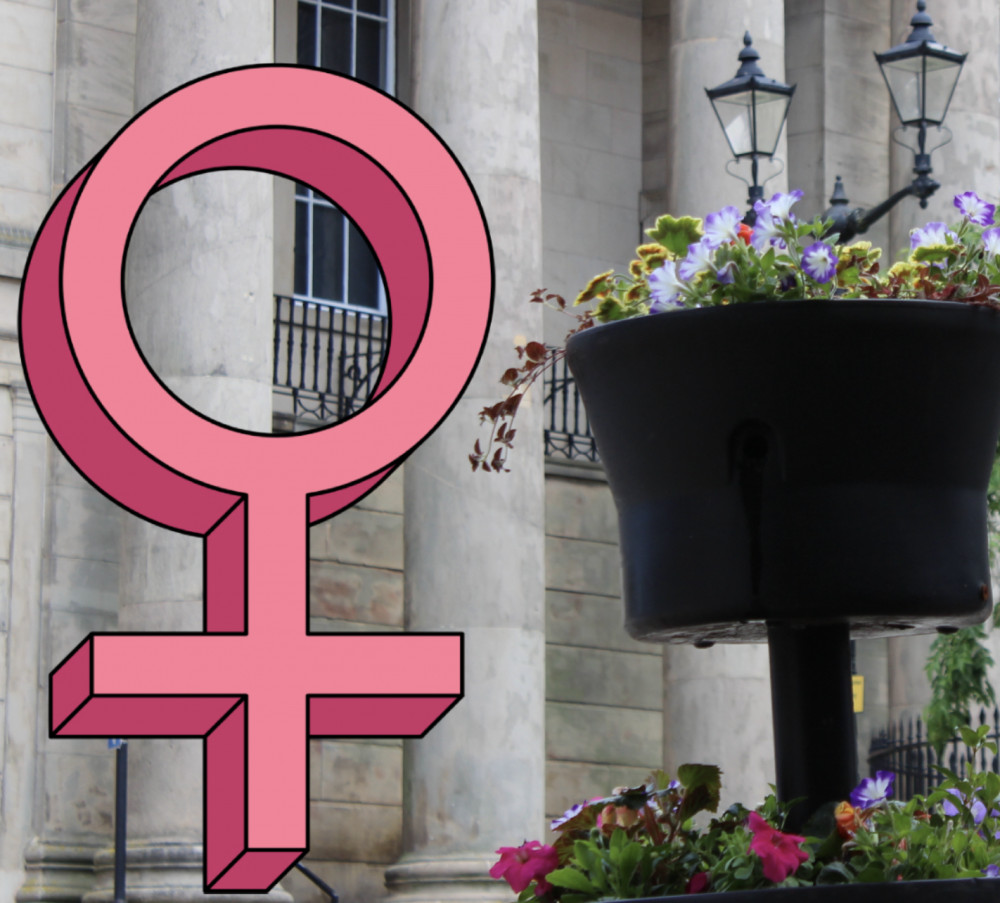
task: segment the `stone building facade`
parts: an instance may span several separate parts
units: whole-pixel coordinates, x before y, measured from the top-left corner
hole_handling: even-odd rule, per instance
[[[766,73],[798,85],[779,153],[786,167],[766,189],[803,188],[802,215],[820,212],[839,173],[855,205],[872,206],[910,179],[911,160],[889,141],[895,122],[872,54],[905,38],[911,0],[462,0],[0,0],[0,720],[0,901],[110,901],[114,758],[99,740],[52,740],[47,734],[47,673],[91,630],[199,629],[201,544],[128,517],[86,484],[49,442],[28,394],[18,352],[17,296],[31,240],[61,187],[144,105],[186,80],[226,67],[258,62],[304,62],[346,69],[393,92],[433,126],[463,162],[490,221],[497,282],[494,324],[478,375],[448,421],[390,480],[351,510],[312,530],[310,624],[314,631],[462,630],[466,635],[466,699],[422,741],[311,741],[311,867],[349,899],[504,900],[510,895],[485,876],[495,847],[545,835],[545,820],[577,801],[687,761],[718,761],[729,798],[757,799],[773,776],[766,650],[756,646],[660,647],[630,640],[621,628],[616,517],[600,468],[543,455],[543,405],[537,397],[520,414],[520,446],[505,477],[472,475],[466,460],[480,406],[492,400],[516,339],[562,333],[524,300],[539,285],[570,296],[597,271],[626,266],[646,224],[663,211],[702,213],[744,200],[745,188],[725,174],[727,149],[702,89],[732,77],[743,32],[750,29]],[[323,206],[287,181],[243,173],[202,177],[168,190],[143,212],[128,260],[129,314],[144,353],[170,388],[207,414],[245,428],[294,427],[297,409],[280,387],[293,344],[274,343],[274,296],[352,304],[355,324],[380,311],[378,297],[353,294],[367,265]],[[950,197],[971,186],[993,202],[1000,198],[1000,11],[991,0],[930,4],[940,41],[970,53],[947,119],[956,140],[934,153],[935,176],[944,184],[926,211],[904,201],[869,236],[888,250],[904,246],[909,228],[929,219],[950,219]],[[201,900],[201,747],[195,740],[134,740],[131,745],[129,888],[137,900]],[[859,642],[856,668],[867,680],[858,746],[892,717],[919,711],[928,693],[921,671],[929,639]],[[295,871],[271,897],[303,903],[324,897]],[[330,270],[324,240],[351,264]],[[345,295],[332,298],[322,280],[342,279]]]

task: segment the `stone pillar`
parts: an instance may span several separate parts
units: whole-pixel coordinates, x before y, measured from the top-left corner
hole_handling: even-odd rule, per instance
[[[796,209],[801,217],[811,218],[827,209],[837,174],[842,176],[852,207],[872,208],[891,194],[888,144],[891,101],[873,54],[890,47],[890,0],[875,0],[862,4],[824,4],[821,11],[796,3],[785,4],[786,82],[797,85],[786,124],[788,136],[788,186],[803,190],[805,196]],[[882,219],[860,237],[887,251],[887,218]]]
[[[129,250],[126,275],[127,306],[139,346],[161,379],[181,398],[206,415],[235,426],[268,432],[271,424],[272,178],[258,173],[216,172],[185,180],[155,195],[140,215]],[[202,743],[197,740],[137,739],[130,742],[128,828],[129,839],[128,896],[133,901],[259,899],[260,896],[202,895],[203,871]],[[273,0],[251,0],[238,4],[182,0],[139,0],[135,52],[135,104],[137,110],[188,80],[234,65],[270,61],[273,57]],[[121,563],[119,628],[129,632],[202,630],[202,542],[125,515]],[[87,903],[111,900],[111,855],[107,851],[96,858],[100,890],[86,897]],[[280,889],[270,896],[290,900]]]
[[[33,865],[24,861],[29,839],[40,833],[36,794],[39,778],[39,725],[41,636],[42,554],[45,538],[47,438],[23,380],[19,380],[3,401],[11,403],[13,460],[3,462],[9,469],[13,506],[11,522],[11,568],[9,582],[3,582],[4,599],[0,615],[4,630],[4,747],[0,848],[0,896],[11,901]]]
[[[405,574],[406,630],[465,632],[465,698],[425,738],[405,743],[403,857],[385,875],[391,898],[398,901],[510,900],[510,888],[487,877],[498,847],[542,836],[544,811],[544,503],[540,392],[522,406],[517,422],[518,442],[507,475],[472,473],[466,456],[478,431],[477,410],[498,398],[498,376],[511,362],[514,342],[541,335],[541,311],[525,299],[541,284],[541,236],[537,21],[536,0],[511,0],[503,4],[471,0],[457,4],[414,3],[412,105],[440,134],[464,166],[480,197],[490,226],[496,267],[496,295],[490,340],[473,383],[450,417],[405,464]]]
[[[703,88],[724,82],[735,75],[744,32],[749,30],[766,76],[784,78],[784,4],[779,0],[728,2],[696,0],[678,0],[670,5],[667,52],[670,102],[675,128],[669,130],[665,211],[700,216],[730,204],[746,210],[746,187],[724,173],[729,149]],[[684,762],[718,763],[723,771],[723,806],[736,799],[751,804],[762,799],[774,777],[768,658],[765,645],[722,645],[707,649],[670,645],[664,646],[664,767],[672,774]],[[765,197],[788,187],[784,174],[765,185]],[[761,177],[771,174],[767,164],[761,165]],[[779,146],[778,156],[785,158],[784,148]]]
[[[891,221],[891,248],[909,248],[909,230],[932,221],[954,222],[959,216],[953,202],[955,195],[971,189],[993,204],[1000,200],[1000,171],[996,164],[1000,138],[1000,67],[996,39],[1000,26],[1000,7],[990,0],[977,0],[960,4],[940,2],[928,2],[927,12],[933,20],[932,33],[939,42],[968,55],[944,123],[953,134],[953,140],[932,154],[933,177],[942,185],[923,210],[914,199],[906,199],[894,209]],[[916,717],[930,700],[930,687],[924,669],[932,637],[890,639],[890,712],[892,719]],[[892,45],[905,41],[911,30],[909,23],[917,9],[914,0],[893,0]],[[901,148],[893,148],[893,186],[902,187],[912,179],[913,153]],[[1000,661],[1000,637],[994,632],[989,641],[995,660]],[[947,136],[932,128],[927,136],[929,149]],[[907,141],[915,143],[915,131],[908,128]],[[900,123],[893,112],[892,128]]]
[[[672,112],[674,127],[667,132],[667,213],[700,216],[730,204],[746,210],[747,188],[741,181],[726,174],[725,165],[732,155],[704,89],[731,79],[737,71],[744,32],[749,30],[760,57],[759,65],[768,77],[784,79],[784,3],[780,0],[675,0],[669,6],[669,48],[666,66],[669,96],[667,107]],[[787,186],[787,177],[783,174],[765,184],[765,198]],[[761,162],[760,180],[777,173],[780,167]],[[784,133],[776,155],[787,162]],[[738,166],[739,175],[749,179],[749,162]]]

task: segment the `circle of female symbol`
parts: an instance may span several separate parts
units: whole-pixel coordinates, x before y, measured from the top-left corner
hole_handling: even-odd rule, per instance
[[[28,383],[50,435],[87,479],[119,504],[158,524],[205,537],[205,633],[89,635],[51,675],[50,726],[54,736],[192,736],[205,738],[205,888],[215,891],[265,891],[308,849],[308,738],[313,736],[420,736],[462,696],[462,634],[308,634],[307,526],[343,510],[379,483],[447,415],[472,375],[489,325],[493,285],[492,257],[486,224],[474,192],[454,156],[422,121],[393,100],[350,79],[313,69],[262,65],[217,73],[169,93],[135,118],[65,190],[49,213],[32,250],[22,286],[20,334]],[[355,417],[324,430],[290,436],[261,435],[223,426],[186,407],[162,385],[144,362],[128,326],[121,286],[124,255],[133,224],[148,195],[168,184],[212,169],[266,170],[307,184],[336,201],[369,239],[381,264],[391,311],[391,339],[373,401]]]

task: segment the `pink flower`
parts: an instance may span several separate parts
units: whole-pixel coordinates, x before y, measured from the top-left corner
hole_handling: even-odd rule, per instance
[[[810,855],[798,846],[806,839],[801,836],[783,833],[775,829],[756,812],[751,812],[748,818],[748,826],[754,835],[750,848],[762,859],[764,876],[777,884],[796,871],[800,864],[806,861]]]
[[[520,847],[501,847],[496,852],[500,855],[500,859],[490,870],[489,874],[493,879],[505,879],[514,892],[520,894],[534,879],[537,883],[536,894],[543,894],[552,887],[543,879],[558,867],[558,855],[554,847],[541,844],[538,840],[523,843]]]
[[[707,872],[698,872],[691,877],[686,886],[685,893],[700,893],[706,890],[709,884],[709,876]]]

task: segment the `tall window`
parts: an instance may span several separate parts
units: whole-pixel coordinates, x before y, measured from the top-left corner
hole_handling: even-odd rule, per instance
[[[296,184],[296,207],[294,292],[297,299],[322,302],[362,311],[385,312],[385,293],[375,258],[361,233],[333,204],[304,185]],[[319,67],[355,77],[387,92],[394,91],[394,0],[299,0],[297,12],[297,60],[299,64]]]

